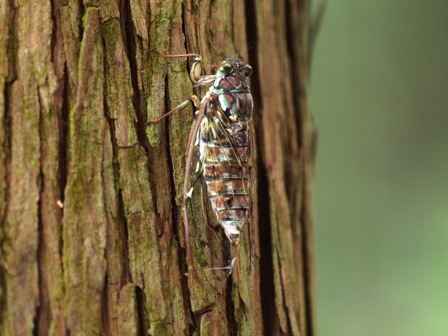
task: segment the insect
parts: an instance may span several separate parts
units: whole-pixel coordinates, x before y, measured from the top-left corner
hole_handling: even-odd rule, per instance
[[[183,198],[184,235],[188,261],[190,265],[194,267],[191,245],[189,237],[189,225],[187,209],[188,200],[192,197],[193,188],[190,183],[190,179],[195,152],[195,147],[198,146],[199,160],[197,172],[203,176],[206,185],[207,195],[217,220],[223,229],[232,246],[237,247],[239,243],[242,229],[250,215],[251,209],[250,183],[251,179],[251,121],[253,106],[249,83],[249,78],[252,73],[252,67],[238,59],[228,58],[222,61],[214,75],[202,75],[201,58],[198,54],[188,54],[166,55],[156,50],[155,51],[167,58],[194,57],[190,73],[190,79],[196,86],[211,85],[201,101],[195,95],[159,118],[147,123],[158,122],[175,112],[184,109],[192,102],[197,109],[187,145],[185,177],[184,183]],[[232,270],[234,258],[226,269]]]

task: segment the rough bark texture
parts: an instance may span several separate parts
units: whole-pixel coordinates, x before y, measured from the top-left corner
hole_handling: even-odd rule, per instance
[[[0,6],[0,133],[0,335],[231,335],[315,335],[311,195],[313,160],[312,130],[307,103],[307,28],[308,6],[306,0],[163,0],[83,0],[2,0]],[[226,57],[240,57],[254,67],[251,84],[254,100],[255,156],[254,160],[253,215],[242,236],[238,259],[231,277],[226,279],[224,272],[206,269],[224,264],[226,240],[218,229],[208,227],[200,199],[193,202],[191,237],[194,255],[201,282],[187,276],[181,213],[186,144],[192,121],[191,112],[178,113],[165,122],[146,128],[146,121],[159,116],[200,90],[192,86],[188,76],[189,63],[184,58],[168,61],[152,51],[151,47],[170,53],[199,52],[203,57],[206,73],[212,73],[211,66]]]

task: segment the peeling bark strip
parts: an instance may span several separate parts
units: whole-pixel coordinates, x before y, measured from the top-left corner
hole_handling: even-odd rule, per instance
[[[0,335],[315,335],[314,316],[314,278],[311,203],[313,170],[312,129],[307,102],[307,21],[308,5],[305,0],[259,1],[132,0],[128,1],[5,0],[0,3],[0,227]],[[222,265],[226,238],[212,231],[199,201],[193,201],[194,223],[190,223],[194,262],[203,284],[185,274],[187,266],[181,216],[186,144],[192,121],[188,113],[179,113],[159,125],[145,128],[146,121],[161,115],[192,95],[204,93],[192,86],[188,76],[189,63],[178,58],[169,62],[152,52],[153,47],[170,54],[191,52],[200,53],[206,67],[228,57],[240,58],[252,65],[251,89],[254,100],[255,155],[252,222],[241,233],[238,262],[229,280],[221,273],[207,271],[205,265]]]

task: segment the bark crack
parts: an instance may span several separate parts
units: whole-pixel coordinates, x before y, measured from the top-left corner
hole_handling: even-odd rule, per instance
[[[41,331],[41,325],[43,330],[45,329],[46,321],[41,320],[46,314],[41,310],[49,307],[43,303],[48,303],[46,296],[45,298],[46,291],[44,287],[44,282],[42,278],[43,271],[42,266],[44,255],[44,248],[45,244],[43,231],[42,208],[42,200],[45,189],[44,181],[43,162],[44,151],[43,146],[43,118],[41,98],[39,91],[39,87],[37,87],[36,94],[38,98],[39,108],[39,120],[38,124],[39,144],[39,164],[38,187],[38,193],[39,197],[37,203],[38,208],[37,211],[38,222],[37,233],[38,237],[36,263],[37,261],[38,283],[38,300],[35,307],[35,314],[33,324],[33,335],[39,335]]]
[[[137,309],[137,336],[146,336],[150,326],[145,323],[146,320],[144,315],[145,313],[145,296],[144,291],[141,287],[135,286],[136,303]]]
[[[64,270],[63,263],[63,233],[62,225],[64,216],[64,212],[65,190],[67,185],[68,175],[68,160],[69,162],[68,150],[69,132],[70,134],[69,125],[70,101],[69,75],[67,65],[65,62],[64,66],[62,102],[62,107],[58,117],[59,138],[58,155],[58,173],[60,200],[59,206],[61,209],[61,217],[59,235],[59,252],[61,263],[61,269]]]
[[[111,327],[109,324],[109,314],[108,285],[108,281],[109,275],[108,277],[107,271],[105,275],[104,285],[100,295],[101,295],[101,334],[104,335],[111,335]]]
[[[56,17],[55,5],[54,1],[50,1],[51,11],[52,24],[52,28],[50,42],[50,51],[51,63],[54,63],[55,47],[56,47],[57,39],[57,35],[58,27],[57,23],[58,21]]]
[[[81,20],[79,20],[78,30],[79,34],[79,40],[80,42],[83,41],[84,37],[84,22],[83,18],[86,13],[86,9],[83,0],[78,0],[79,6],[79,12]],[[68,5],[68,1],[70,0],[66,0]],[[78,51],[79,53],[79,50]]]
[[[284,269],[282,265],[281,259],[279,255],[279,252],[277,252],[277,257],[275,261],[277,265],[279,272],[281,287],[281,292],[283,307],[283,309],[286,313],[287,332],[287,335],[292,335],[293,333],[292,323],[291,318],[289,312],[287,300],[288,300],[287,294],[287,285],[284,272]]]
[[[233,281],[231,276],[229,276],[227,280],[226,293],[225,299],[226,301],[226,314],[227,322],[231,335],[237,335],[238,333],[237,324],[235,314],[235,305],[232,296]]]
[[[200,310],[196,312],[195,317],[196,322],[197,324],[197,328],[193,331],[198,335],[202,335],[202,330],[201,332],[200,326],[201,320],[203,316],[213,311],[215,307],[214,303],[206,306]],[[194,334],[192,333],[191,333],[192,335]]]

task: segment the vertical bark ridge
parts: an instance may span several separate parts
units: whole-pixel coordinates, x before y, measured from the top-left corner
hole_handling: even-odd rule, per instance
[[[312,334],[311,324],[310,326],[309,298],[307,295],[308,288],[307,269],[308,257],[306,245],[305,231],[303,219],[303,214],[306,210],[308,200],[303,197],[303,192],[308,182],[304,178],[304,152],[308,144],[303,138],[308,126],[306,117],[303,116],[303,111],[305,107],[303,103],[307,99],[306,93],[303,89],[305,85],[299,72],[303,70],[299,60],[299,53],[302,53],[305,45],[304,40],[304,34],[306,30],[306,26],[301,26],[300,19],[300,15],[308,14],[301,7],[300,1],[288,0],[286,5],[284,14],[286,22],[286,42],[288,59],[292,75],[290,78],[292,90],[294,112],[291,116],[291,124],[295,126],[295,131],[292,135],[300,151],[291,158],[287,173],[290,178],[284,181],[290,186],[287,188],[290,207],[294,210],[291,213],[292,229],[295,240],[300,241],[299,247],[294,251],[295,257],[296,272],[303,275],[295,288],[300,295],[298,303],[300,308],[298,312],[298,317],[301,331],[306,335]],[[302,46],[301,50],[298,49],[298,44]],[[302,168],[293,168],[298,166]]]
[[[10,6],[16,6],[17,15],[15,19],[17,24],[14,28],[17,42],[8,54],[17,57],[15,63],[17,78],[12,87],[11,97],[11,178],[9,182],[11,190],[14,190],[14,196],[8,202],[8,212],[5,219],[6,233],[10,242],[5,253],[8,291],[7,300],[7,316],[4,330],[6,334],[28,333],[37,328],[38,316],[48,315],[48,307],[37,310],[40,298],[48,298],[46,283],[39,270],[43,269],[44,259],[38,260],[43,247],[41,231],[45,226],[46,200],[39,197],[43,194],[43,181],[46,164],[44,153],[48,153],[41,135],[45,128],[46,117],[52,105],[51,99],[54,86],[54,73],[51,68],[51,51],[48,47],[51,39],[51,4],[47,1],[42,1],[38,14],[28,2],[18,1]],[[49,23],[41,26],[41,20]],[[51,190],[50,186],[46,184],[46,189]],[[46,193],[51,198],[51,192]],[[42,294],[38,291],[42,287]]]
[[[121,24],[123,33],[124,45],[126,49],[127,59],[128,59],[131,79],[133,96],[133,104],[136,115],[135,126],[137,133],[139,143],[148,153],[148,143],[145,135],[146,131],[146,121],[144,112],[143,97],[142,98],[143,91],[139,89],[139,81],[137,61],[137,49],[136,42],[137,36],[133,22],[133,19],[131,5],[129,1],[123,1],[120,7],[120,12]]]
[[[64,223],[64,257],[67,325],[72,333],[96,334],[101,328],[101,292],[104,287],[107,266],[105,257],[107,238],[106,234],[108,221],[106,209],[107,203],[103,196],[104,178],[111,174],[103,169],[111,164],[108,133],[108,126],[104,118],[103,94],[104,82],[103,48],[101,41],[99,11],[97,7],[87,7],[85,18],[85,33],[82,41],[79,62],[79,74],[76,104],[70,115],[70,151],[69,174],[66,191]]]
[[[12,0],[3,3],[0,31],[1,36],[0,41],[0,88],[2,93],[1,97],[0,114],[0,140],[2,149],[0,153],[1,166],[0,167],[0,227],[0,331],[4,330],[5,322],[7,315],[7,281],[8,277],[6,265],[6,254],[8,241],[6,221],[10,199],[10,188],[11,174],[10,170],[11,162],[11,97],[13,84],[16,79],[16,56],[14,52],[17,41],[16,24],[17,12],[13,5]]]
[[[102,18],[102,32],[105,51],[105,67],[104,71],[107,79],[105,85],[106,94],[105,98],[106,115],[109,125],[112,146],[114,191],[116,195],[116,206],[111,223],[114,227],[110,228],[118,238],[115,242],[111,240],[108,246],[108,271],[110,275],[109,302],[108,312],[110,320],[109,324],[114,323],[113,334],[120,333],[127,333],[133,330],[142,330],[147,323],[147,316],[144,316],[145,306],[141,307],[139,302],[144,296],[138,294],[138,290],[145,287],[146,275],[142,274],[144,263],[139,259],[147,258],[144,249],[148,243],[146,238],[150,230],[145,226],[153,226],[151,199],[147,199],[141,194],[151,192],[148,184],[147,174],[140,177],[140,170],[146,166],[146,160],[142,138],[142,127],[140,94],[137,88],[136,61],[134,43],[135,39],[130,8],[123,1],[116,6],[103,4],[100,10],[105,13]],[[136,316],[131,325],[126,320],[130,313],[126,305],[131,305],[135,311]],[[141,249],[136,237],[143,236]],[[120,267],[112,267],[118,260]],[[123,81],[122,85],[116,86],[117,81]],[[138,284],[133,286],[134,290],[130,291],[132,283]]]
[[[300,36],[299,43],[304,48],[299,48],[297,44],[294,44],[294,49],[295,71],[298,81],[295,95],[298,99],[300,113],[297,117],[297,124],[300,125],[301,132],[302,158],[302,193],[300,197],[303,203],[301,209],[300,218],[302,234],[301,236],[303,253],[303,269],[302,273],[305,287],[304,292],[305,299],[304,304],[306,311],[306,335],[313,335],[317,334],[315,322],[315,275],[314,240],[312,226],[313,219],[312,214],[312,192],[314,164],[314,158],[316,145],[315,131],[312,122],[312,118],[308,102],[307,94],[309,70],[309,44],[308,40],[309,16],[309,3],[304,0],[298,0],[294,6],[298,9],[291,14],[293,26],[297,36]]]
[[[107,101],[104,97],[104,116],[109,125],[112,162],[111,187],[113,184],[113,191],[105,186],[105,190],[110,191],[105,193],[104,198],[109,199],[107,206],[110,212],[108,216],[108,225],[107,229],[109,238],[106,245],[107,273],[105,285],[102,295],[103,299],[102,303],[103,329],[103,334],[117,334],[119,326],[117,324],[117,316],[119,313],[119,295],[117,295],[122,287],[132,280],[129,264],[129,255],[127,222],[125,214],[123,197],[120,185],[120,173],[119,150],[116,137],[116,127],[113,119],[111,117]],[[107,65],[107,60],[105,57],[104,62],[104,73],[108,74]],[[106,82],[104,84],[105,97],[109,96]],[[103,46],[106,51],[107,49],[103,38]]]
[[[187,261],[185,250],[180,248],[178,253],[179,277],[180,286],[182,293],[184,312],[186,319],[190,325],[189,331],[192,332],[196,327],[196,322],[193,318],[193,312],[191,307],[190,294],[188,283],[188,279],[186,275],[187,270],[185,267]],[[178,215],[178,205],[176,201],[174,174],[174,168],[170,150],[170,126],[167,122],[166,141],[167,145],[166,152],[168,164],[170,180],[170,186],[172,191],[170,200],[172,205],[173,231],[174,237],[179,245],[181,247],[181,242],[182,230],[179,226],[181,222]],[[168,76],[165,77],[165,110],[168,111],[171,109],[169,99],[168,100],[169,94],[168,90],[169,86],[168,81]]]
[[[258,215],[259,220],[260,242],[261,257],[260,274],[261,304],[263,316],[263,330],[266,335],[274,335],[278,329],[279,323],[275,302],[275,293],[273,272],[272,248],[271,224],[269,219],[270,213],[270,206],[269,202],[270,196],[268,177],[265,167],[264,151],[260,150],[257,156]],[[249,60],[254,70],[251,79],[251,90],[254,101],[254,115],[256,132],[257,146],[259,149],[265,148],[262,123],[263,102],[261,92],[260,83],[261,77],[260,72],[265,71],[260,67],[258,46],[259,44],[259,29],[257,19],[257,5],[255,0],[246,1],[246,8],[247,18],[246,29],[248,41],[249,55]]]

